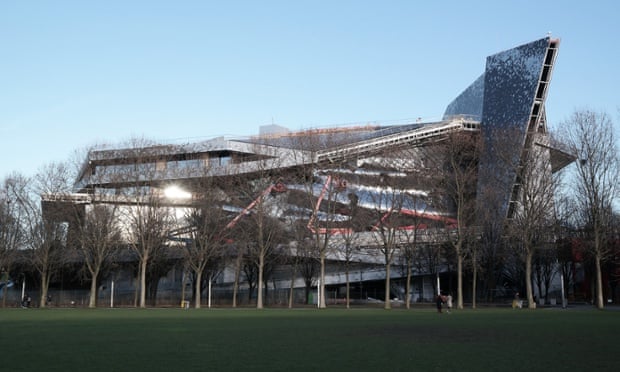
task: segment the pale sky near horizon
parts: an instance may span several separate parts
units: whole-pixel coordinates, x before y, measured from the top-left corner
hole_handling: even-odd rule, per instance
[[[259,126],[274,123],[293,130],[344,124],[388,123],[421,117],[426,120],[440,119],[447,104],[484,71],[486,56],[547,36],[562,39],[547,100],[547,117],[551,127],[557,126],[576,109],[586,108],[607,112],[617,124],[620,120],[619,71],[620,2],[609,0],[583,2],[545,1],[345,1],[166,1],[150,0],[66,1],[0,0],[0,181],[15,170],[29,176],[51,161],[67,161],[76,150],[100,143],[117,143],[135,136],[161,141],[196,141],[218,136],[247,136],[257,134]]]

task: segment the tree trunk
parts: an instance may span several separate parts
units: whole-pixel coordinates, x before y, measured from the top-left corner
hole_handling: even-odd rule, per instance
[[[386,256],[386,268],[385,289],[385,302],[384,309],[388,310],[391,309],[390,290],[390,284],[391,266]]]
[[[473,263],[473,267],[472,288],[472,309],[476,309],[476,303],[477,283],[477,271],[476,254],[474,249],[473,258],[472,256]]]
[[[346,308],[349,309],[350,307],[350,287],[349,270],[348,263],[345,271],[346,283]]]
[[[310,301],[311,285],[306,284],[305,287],[305,303],[306,305],[310,305],[311,303]]]
[[[601,256],[597,253],[595,256],[596,278],[596,305],[598,309],[604,309],[604,300],[602,284]]]
[[[412,278],[411,271],[411,267],[412,265],[408,263],[407,265],[406,286],[406,294],[405,298],[406,306],[407,309],[410,309],[411,299],[411,276]]]
[[[319,287],[320,299],[319,308],[326,308],[325,293],[325,252],[321,252],[320,259],[321,272],[320,275],[320,283]]]
[[[238,292],[240,277],[242,259],[242,255],[240,253],[237,258],[236,266],[235,271],[235,275],[233,288],[233,292],[232,307],[235,308],[237,307],[237,300]]]
[[[201,290],[202,276],[202,270],[198,270],[196,273],[195,290],[195,308],[200,310],[201,306],[201,294],[202,288]]]
[[[140,265],[140,294],[139,307],[142,308],[146,308],[146,277],[147,261],[147,257],[143,257],[141,260]]]
[[[139,302],[139,295],[140,291],[139,280],[140,274],[138,269],[137,277],[133,278],[134,282],[134,289],[135,287],[134,294],[134,299],[133,301],[134,307],[137,307]]]
[[[289,292],[288,307],[289,309],[293,308],[294,296],[294,282],[295,280],[296,270],[293,270],[293,272],[291,278]]]
[[[257,293],[257,309],[263,309],[263,277],[264,259],[264,255],[260,254],[259,258],[258,269]]]
[[[461,250],[459,242],[459,247],[457,250],[457,305],[457,309],[464,309],[463,302],[463,264],[463,259]]]
[[[41,293],[39,307],[41,308],[45,308],[46,306],[46,300],[48,291],[49,281],[49,275],[47,270],[44,270],[41,276]]]
[[[92,273],[91,285],[90,288],[89,303],[88,307],[91,308],[96,308],[97,306],[97,281],[98,273]]]
[[[535,309],[536,305],[533,298],[532,287],[532,258],[533,254],[530,248],[526,248],[527,254],[526,252],[525,275],[526,292],[528,303],[528,309]]]

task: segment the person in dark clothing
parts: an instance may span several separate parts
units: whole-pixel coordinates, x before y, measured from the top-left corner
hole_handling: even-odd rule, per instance
[[[442,307],[444,300],[442,295],[438,294],[436,298],[436,302],[437,310],[438,313],[442,313]]]
[[[23,298],[21,304],[23,308],[29,308],[31,303],[31,299],[29,295],[25,294]]]

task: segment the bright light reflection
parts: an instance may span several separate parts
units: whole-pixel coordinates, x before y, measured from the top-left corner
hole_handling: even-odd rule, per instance
[[[164,194],[167,198],[172,199],[188,199],[192,197],[191,193],[187,192],[188,191],[183,190],[177,186],[173,185],[168,187],[164,190]]]

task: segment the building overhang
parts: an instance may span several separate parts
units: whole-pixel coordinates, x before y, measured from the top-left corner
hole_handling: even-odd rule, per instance
[[[577,158],[576,156],[556,147],[545,145],[540,143],[536,143],[536,145],[546,148],[549,152],[550,156],[550,161],[553,174],[554,173],[564,168],[574,162]]]

